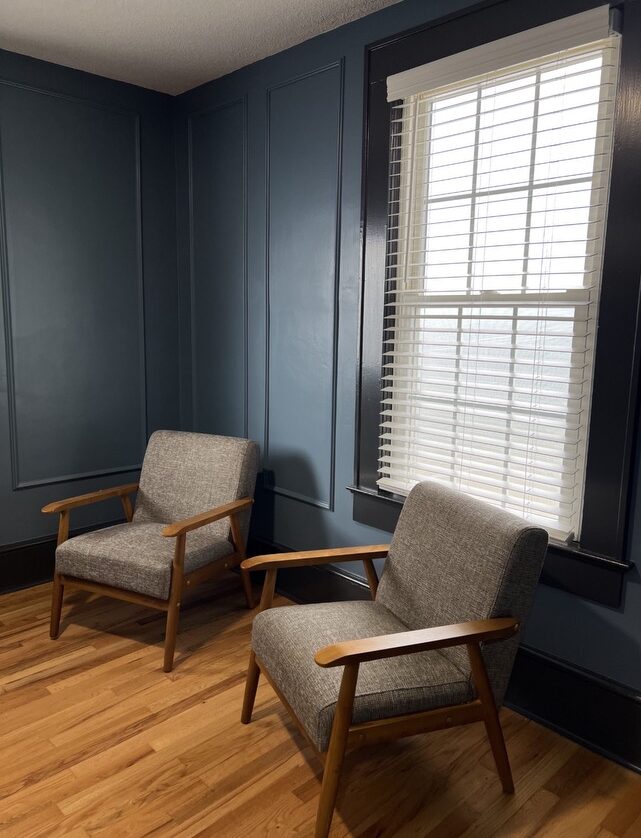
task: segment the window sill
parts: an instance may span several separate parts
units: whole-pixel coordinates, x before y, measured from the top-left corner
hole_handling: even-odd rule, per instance
[[[619,559],[597,555],[581,549],[579,546],[551,540],[541,577],[542,583],[595,602],[615,608],[621,606],[624,576],[632,565]],[[353,494],[353,519],[359,522],[389,532],[393,532],[404,500],[402,496],[365,487],[347,486],[348,490]]]

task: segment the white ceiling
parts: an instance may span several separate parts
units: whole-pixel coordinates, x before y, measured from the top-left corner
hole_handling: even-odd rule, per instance
[[[384,7],[400,0],[0,0],[0,47],[12,51],[172,94],[177,94]]]

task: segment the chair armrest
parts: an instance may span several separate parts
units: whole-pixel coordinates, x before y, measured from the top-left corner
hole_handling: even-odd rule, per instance
[[[509,617],[472,621],[450,625],[410,631],[332,644],[321,649],[315,655],[315,662],[322,667],[337,666],[371,660],[381,659],[429,650],[481,642],[500,640],[514,635],[519,629],[520,625],[517,619]]]
[[[375,545],[371,546],[346,547],[265,555],[257,556],[244,560],[241,565],[242,569],[247,571],[258,570],[275,570],[279,568],[314,565],[328,563],[380,558],[387,556],[389,549],[389,545]]]
[[[43,507],[41,511],[44,513],[58,513],[67,511],[73,508],[98,502],[112,498],[118,497],[122,497],[132,494],[138,490],[139,483],[133,483],[96,491],[81,495],[50,503]]]
[[[163,528],[162,535],[166,537],[176,537],[209,524],[226,517],[231,516],[245,508],[249,507],[253,503],[252,499],[247,497],[218,507],[188,518],[170,524]]]

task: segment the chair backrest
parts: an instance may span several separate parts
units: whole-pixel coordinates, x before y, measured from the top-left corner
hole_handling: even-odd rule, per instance
[[[258,467],[259,451],[256,443],[247,439],[177,431],[155,431],[149,440],[142,468],[134,515],[134,522],[172,523],[247,496],[253,496]],[[229,517],[199,529],[199,540],[208,535],[214,538],[228,538],[230,533]],[[240,517],[243,534],[246,541],[250,515],[250,509]]]
[[[542,566],[548,541],[548,532],[513,515],[463,494],[430,481],[417,484],[406,499],[393,537],[376,598],[412,629],[442,625],[501,616],[513,616],[522,621],[528,613]],[[498,701],[502,700],[510,675],[518,644],[518,636],[508,641],[486,645],[483,651],[489,676]],[[455,647],[441,651],[463,671],[469,673],[469,664],[465,647]]]

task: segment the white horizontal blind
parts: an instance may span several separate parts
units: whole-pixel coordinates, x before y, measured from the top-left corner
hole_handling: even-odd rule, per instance
[[[418,480],[431,479],[459,489],[545,526],[557,538],[579,537],[593,361],[611,155],[613,110],[618,68],[618,35],[500,70],[474,80],[407,96],[392,112],[383,381],[384,387],[378,483],[384,489],[405,495]]]
[[[523,66],[527,61],[540,62],[540,57],[601,40],[610,34],[610,10],[607,4],[472,48],[390,76],[387,80],[388,101],[394,101],[418,93],[422,93],[490,73],[495,73],[516,64]]]

